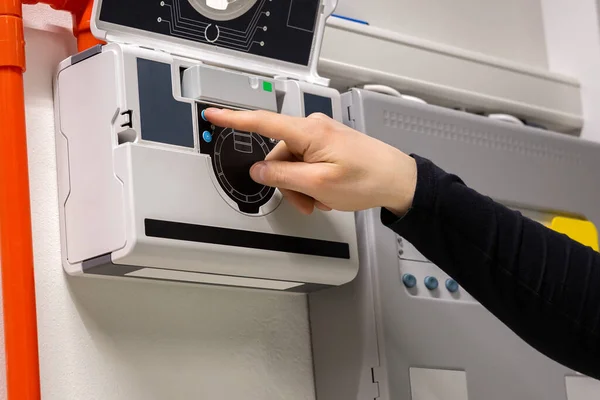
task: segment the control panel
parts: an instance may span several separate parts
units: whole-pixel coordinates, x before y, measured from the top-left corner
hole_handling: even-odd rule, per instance
[[[210,157],[212,166],[215,173],[214,178],[225,195],[225,199],[234,209],[246,214],[253,215],[267,214],[273,211],[282,200],[281,196],[276,196],[276,189],[256,183],[250,176],[248,172],[255,163],[263,160],[275,146],[275,141],[255,133],[238,131],[231,128],[218,127],[207,121],[204,112],[211,105],[199,102],[197,105],[199,130],[202,139],[200,149],[202,153]]]
[[[409,242],[400,236],[396,235],[398,254],[398,269],[403,289],[411,296],[431,299],[477,303],[475,299],[454,280],[424,256]],[[545,212],[522,209],[512,207],[527,217],[549,228],[566,235],[582,244],[590,247],[597,251],[599,246],[597,229],[593,223],[584,219],[561,216]]]
[[[405,291],[411,296],[439,300],[467,302],[476,302],[458,283],[426,258],[409,242],[400,236],[396,235],[396,239],[398,252],[398,268],[400,281]]]

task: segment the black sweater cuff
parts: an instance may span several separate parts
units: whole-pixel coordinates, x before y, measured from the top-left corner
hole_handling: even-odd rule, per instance
[[[382,208],[380,214],[381,222],[387,227],[397,231],[402,230],[403,225],[409,224],[416,209],[425,211],[430,210],[434,207],[437,194],[437,188],[438,177],[444,172],[429,160],[414,154],[409,155],[416,161],[417,171],[417,181],[415,193],[411,207],[404,216],[397,216],[386,208]]]

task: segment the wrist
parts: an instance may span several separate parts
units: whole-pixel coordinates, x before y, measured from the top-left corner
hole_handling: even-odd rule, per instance
[[[404,216],[412,206],[416,190],[417,180],[417,167],[416,160],[408,155],[398,150],[394,149],[398,152],[395,155],[395,161],[392,168],[386,170],[389,175],[387,179],[389,189],[386,192],[386,197],[383,202],[382,206],[397,216],[400,217]]]

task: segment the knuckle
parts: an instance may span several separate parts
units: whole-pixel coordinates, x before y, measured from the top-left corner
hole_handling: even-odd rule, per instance
[[[273,167],[275,168],[270,168],[270,172],[268,175],[268,181],[272,183],[275,186],[285,186],[287,182],[287,177],[282,168],[278,167]]]
[[[329,121],[330,119],[328,116],[323,113],[319,112],[317,112],[312,114],[307,118],[314,119],[324,121]]]
[[[336,166],[336,167],[331,169],[329,176],[329,178],[332,183],[336,183],[341,182],[347,180],[348,176],[348,171],[344,168],[340,166]]]
[[[322,188],[327,186],[331,184],[335,179],[331,171],[327,169],[320,169],[316,171],[312,179],[312,186],[318,188]]]
[[[316,133],[320,135],[325,134],[329,131],[329,127],[326,121],[320,119],[314,118],[312,118],[307,121],[308,122],[307,129],[312,133]]]

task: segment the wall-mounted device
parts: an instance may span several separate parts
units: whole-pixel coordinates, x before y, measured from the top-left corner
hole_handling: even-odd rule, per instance
[[[117,276],[299,292],[308,292],[349,282],[357,275],[358,263],[355,220],[353,213],[331,212],[303,216],[284,200],[278,190],[255,183],[249,176],[249,168],[264,157],[277,143],[256,133],[215,126],[205,120],[204,111],[209,106],[251,110],[261,109],[301,117],[318,111],[342,121],[340,94],[315,72],[326,19],[335,7],[335,0],[227,0],[96,0],[91,25],[95,36],[109,43],[66,59],[59,67],[55,83],[56,139],[60,220],[63,266],[69,274]]]
[[[483,400],[527,399],[534,400],[574,400],[577,393],[585,393],[577,386],[586,379],[550,360],[529,346],[485,309],[461,287],[421,254],[409,243],[381,224],[379,209],[360,213],[358,219],[361,268],[357,279],[345,286],[309,296],[317,397],[321,400]],[[600,192],[595,184],[600,166],[600,145],[542,130],[363,90],[353,90],[342,96],[346,124],[407,152],[429,158],[446,171],[457,174],[471,187],[597,250],[598,238],[595,226],[600,226]]]

